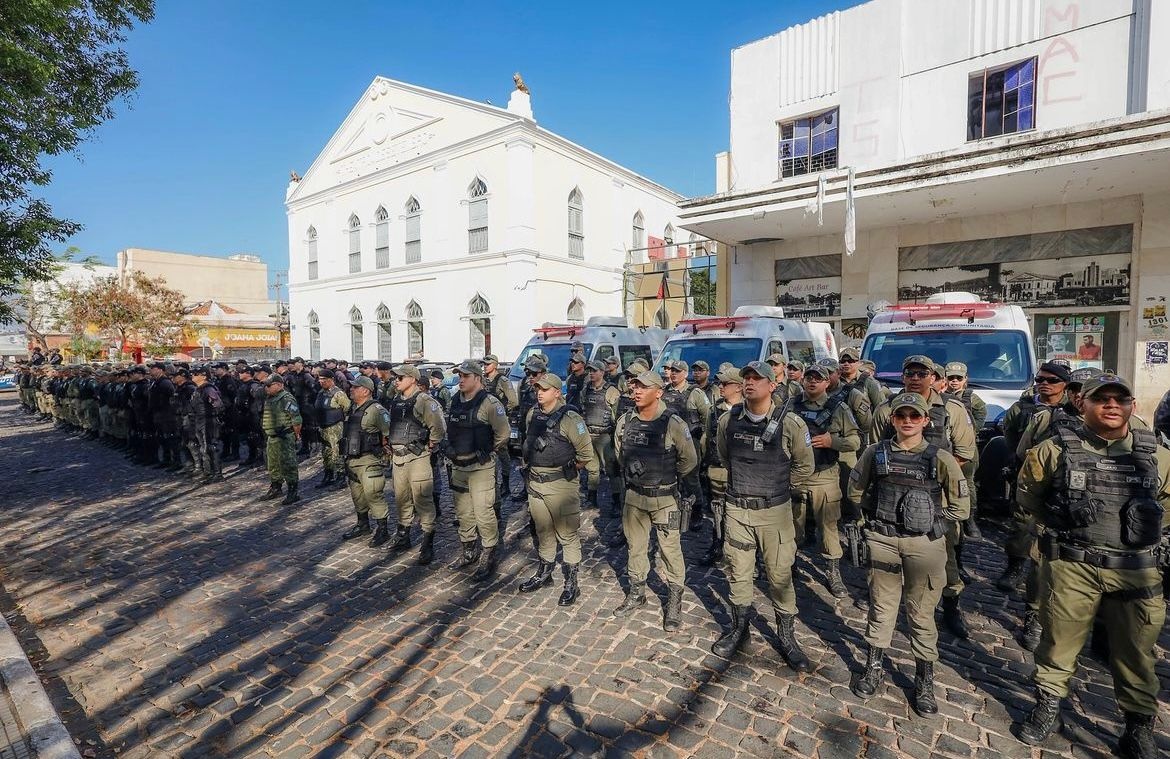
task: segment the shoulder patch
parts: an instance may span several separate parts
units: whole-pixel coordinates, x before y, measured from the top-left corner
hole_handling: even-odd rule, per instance
[[[384,409],[380,410],[380,415],[382,419],[384,424],[389,425],[391,421],[390,413]]]
[[[506,412],[503,406],[497,403],[496,406],[495,412],[497,416],[504,416]]]
[[[807,426],[805,426],[804,431],[805,439],[805,445],[811,447],[811,434]]]
[[[577,431],[579,435],[584,435],[587,431],[586,425],[584,421],[577,421]]]
[[[849,477],[850,480],[855,482],[860,480],[861,476],[860,471],[856,469],[852,469],[850,472]]]
[[[965,497],[969,497],[970,493],[969,485],[968,481],[964,478],[959,481],[958,485],[958,489],[960,496]]]
[[[430,411],[437,413],[439,410],[439,404],[433,398],[430,402]]]

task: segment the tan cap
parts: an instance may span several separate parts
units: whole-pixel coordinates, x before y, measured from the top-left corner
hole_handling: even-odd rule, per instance
[[[1126,395],[1133,397],[1133,391],[1130,383],[1121,377],[1113,373],[1103,373],[1084,382],[1081,392],[1081,398],[1090,398],[1099,392],[1107,388],[1112,387],[1118,388],[1124,391]]]
[[[557,375],[550,373],[546,373],[533,383],[537,388],[554,389],[562,390],[562,381]]]
[[[757,361],[753,361],[744,366],[740,371],[741,377],[745,377],[750,372],[770,382],[775,382],[776,378],[775,373],[771,365],[765,362]]]
[[[717,375],[717,380],[722,383],[743,384],[743,379],[738,369],[733,366],[729,366],[721,369]]]
[[[660,388],[664,387],[664,382],[662,377],[658,373],[647,370],[639,374],[630,381],[633,383],[637,383],[645,387],[652,388]]]
[[[925,415],[928,411],[926,401],[920,394],[907,392],[897,395],[890,401],[891,411],[895,411],[900,408],[907,407],[913,408],[921,413]]]
[[[951,377],[955,376],[964,377],[968,376],[968,369],[965,363],[956,361],[950,362],[944,365],[945,377]]]
[[[483,376],[483,366],[477,361],[469,359],[464,361],[453,369],[456,374],[465,375],[470,375]]]
[[[860,354],[858,348],[851,346],[847,346],[839,349],[839,359],[850,358],[855,359],[859,359]]]
[[[915,364],[920,365],[932,372],[935,365],[935,362],[927,356],[919,354],[907,356],[903,361],[903,369]]]
[[[773,353],[767,357],[766,362],[769,364],[783,365],[787,363],[785,357],[780,353]]]
[[[421,380],[421,374],[416,366],[405,364],[401,364],[396,366],[391,370],[394,375],[414,378],[416,380]]]
[[[369,377],[363,376],[359,376],[351,381],[351,387],[362,387],[367,389],[372,392],[374,391],[374,383]],[[273,375],[274,377],[279,375]],[[271,377],[269,381],[271,383]]]

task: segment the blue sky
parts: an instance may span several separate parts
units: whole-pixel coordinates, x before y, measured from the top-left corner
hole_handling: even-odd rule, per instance
[[[713,192],[713,154],[727,148],[730,49],[821,14],[856,3],[838,0],[725,3],[541,3],[525,9],[489,2],[311,2],[307,0],[199,0],[191,3],[159,0],[156,21],[131,34],[126,48],[142,80],[138,92],[81,147],[81,155],[53,159],[54,182],[44,193],[57,212],[86,225],[70,244],[111,264],[119,248],[144,247],[215,255],[248,252],[262,256],[272,273],[287,266],[287,235],[283,198],[290,168],[303,173],[375,75],[382,75],[476,100],[506,105],[513,71],[521,71],[530,88],[539,124],[688,196]]]

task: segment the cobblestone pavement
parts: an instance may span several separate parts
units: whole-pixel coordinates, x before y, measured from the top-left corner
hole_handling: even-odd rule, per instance
[[[33,759],[31,747],[21,727],[16,720],[16,709],[1,677],[0,680],[0,759]]]
[[[314,490],[320,459],[301,464],[306,499],[289,509],[254,500],[267,483],[260,470],[231,472],[228,482],[199,490],[153,470],[144,471],[98,443],[75,439],[16,413],[13,399],[0,400],[0,472],[7,492],[0,502],[0,578],[17,627],[69,728],[97,757],[519,757],[581,755],[672,757],[1106,757],[1120,730],[1107,669],[1085,655],[1063,733],[1035,751],[1012,739],[1008,725],[1030,705],[1030,658],[1013,639],[1021,603],[994,590],[1002,555],[989,541],[968,549],[976,582],[963,597],[975,633],[964,643],[942,634],[938,717],[918,718],[907,707],[914,665],[901,633],[891,648],[895,670],[881,694],[863,705],[847,689],[849,671],[859,666],[863,612],[825,593],[819,566],[804,563],[798,636],[814,661],[815,671],[799,677],[777,662],[770,613],[758,614],[750,650],[730,664],[707,651],[726,619],[724,581],[713,569],[691,571],[681,633],[664,634],[657,600],[626,621],[609,615],[621,597],[622,558],[610,545],[618,525],[587,510],[581,601],[567,610],[555,605],[560,585],[528,596],[515,591],[534,564],[523,511],[512,505],[500,578],[488,587],[473,587],[466,573],[446,570],[458,542],[445,515],[433,567],[415,567],[416,549],[399,556],[337,539],[353,518],[346,492]],[[1170,686],[1170,632],[1160,639],[1162,683]],[[707,530],[683,541],[691,559],[705,547]],[[850,568],[849,581],[856,595],[862,578]],[[755,608],[770,609],[761,592]],[[1163,726],[1159,745],[1170,748]]]

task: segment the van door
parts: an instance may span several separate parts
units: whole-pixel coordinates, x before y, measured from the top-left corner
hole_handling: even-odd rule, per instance
[[[597,348],[593,356],[593,360],[604,363],[611,356],[615,355],[615,351],[613,346],[604,344],[600,344]]]
[[[761,360],[765,360],[769,356],[778,353],[784,356],[786,360],[791,357],[785,352],[783,342],[779,339],[770,339],[767,345],[767,348]]]

